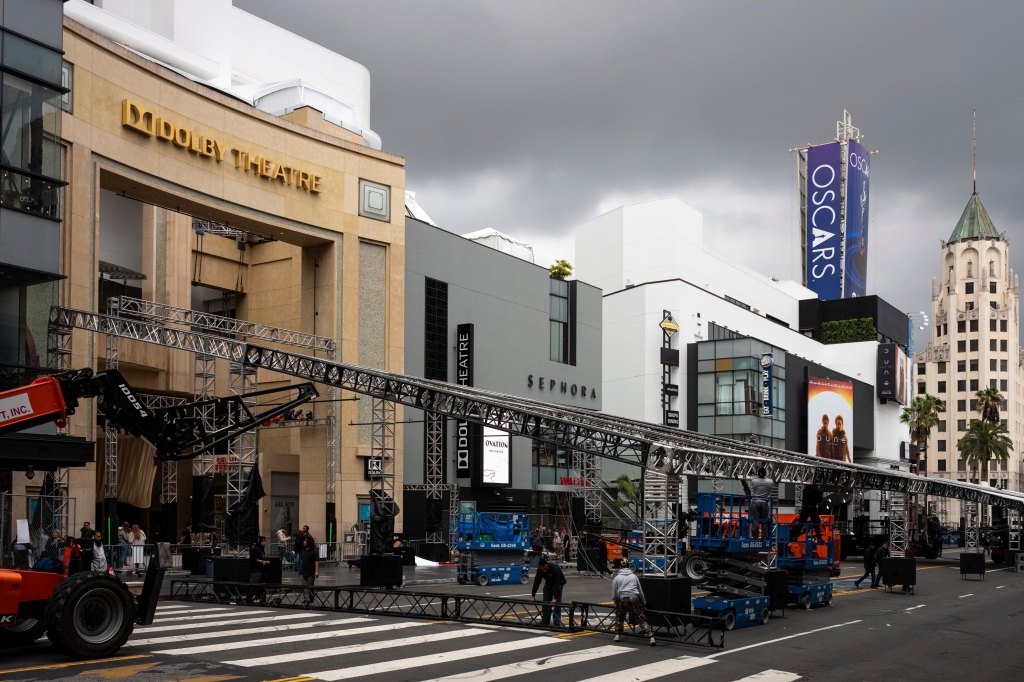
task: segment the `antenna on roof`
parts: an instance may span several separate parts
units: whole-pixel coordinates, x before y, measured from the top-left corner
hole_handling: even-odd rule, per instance
[[[976,169],[976,109],[972,109],[972,168],[973,190],[973,194],[977,194]]]

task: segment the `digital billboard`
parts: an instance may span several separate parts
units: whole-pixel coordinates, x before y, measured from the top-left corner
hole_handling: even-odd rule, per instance
[[[852,463],[853,405],[853,384],[849,381],[825,379],[808,377],[808,454],[823,458]]]
[[[847,171],[845,248],[845,272],[843,290],[843,298],[864,296],[866,291],[869,215],[869,180],[870,160],[868,150],[855,140],[848,140]]]
[[[504,431],[484,426],[482,440],[482,462],[480,468],[480,485],[500,487],[511,486],[510,435]]]
[[[842,297],[841,281],[843,265],[840,258],[842,237],[841,222],[841,149],[839,141],[823,145],[809,147],[807,151],[806,205],[806,237],[805,270],[806,286],[817,294],[820,300],[832,300]]]

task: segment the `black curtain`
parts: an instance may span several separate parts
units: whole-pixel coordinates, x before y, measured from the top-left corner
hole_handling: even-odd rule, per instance
[[[210,532],[215,530],[214,515],[214,480],[212,475],[192,476],[192,519],[194,532]]]
[[[226,535],[229,543],[237,545],[250,545],[256,542],[259,532],[259,500],[266,495],[259,472],[258,459],[252,466],[250,476],[240,499],[227,510]]]
[[[369,546],[368,550],[370,554],[383,554],[390,553],[392,549],[391,545],[394,534],[394,520],[399,512],[399,507],[393,498],[377,490],[372,490],[370,513],[371,518]]]

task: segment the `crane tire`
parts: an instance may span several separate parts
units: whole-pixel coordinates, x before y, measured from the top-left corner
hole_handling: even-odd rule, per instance
[[[15,644],[30,644],[40,638],[45,633],[45,625],[42,619],[33,617],[20,618],[16,625],[7,627],[0,628],[0,645]]]
[[[135,600],[123,582],[108,574],[96,572],[84,572],[73,575],[58,585],[47,602],[44,619],[47,636],[56,648],[68,656],[79,658],[106,658],[116,653],[132,634],[136,615]]]

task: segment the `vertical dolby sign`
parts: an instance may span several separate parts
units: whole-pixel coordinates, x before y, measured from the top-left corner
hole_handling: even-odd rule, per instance
[[[869,182],[870,160],[868,150],[855,140],[848,141],[847,158],[847,189],[846,193],[845,262],[843,297],[848,298],[864,296],[866,292],[867,258],[869,217]]]
[[[473,386],[473,346],[474,324],[460,324],[457,328],[456,363],[456,383],[465,386]],[[456,476],[462,478],[469,478],[471,474],[472,451],[474,443],[477,439],[473,438],[475,429],[471,423],[463,420],[456,420]]]
[[[809,147],[807,151],[806,226],[805,278],[807,287],[816,293],[821,300],[839,299],[842,294],[842,262],[840,257],[842,237],[841,220],[841,167],[842,163],[840,142]]]

